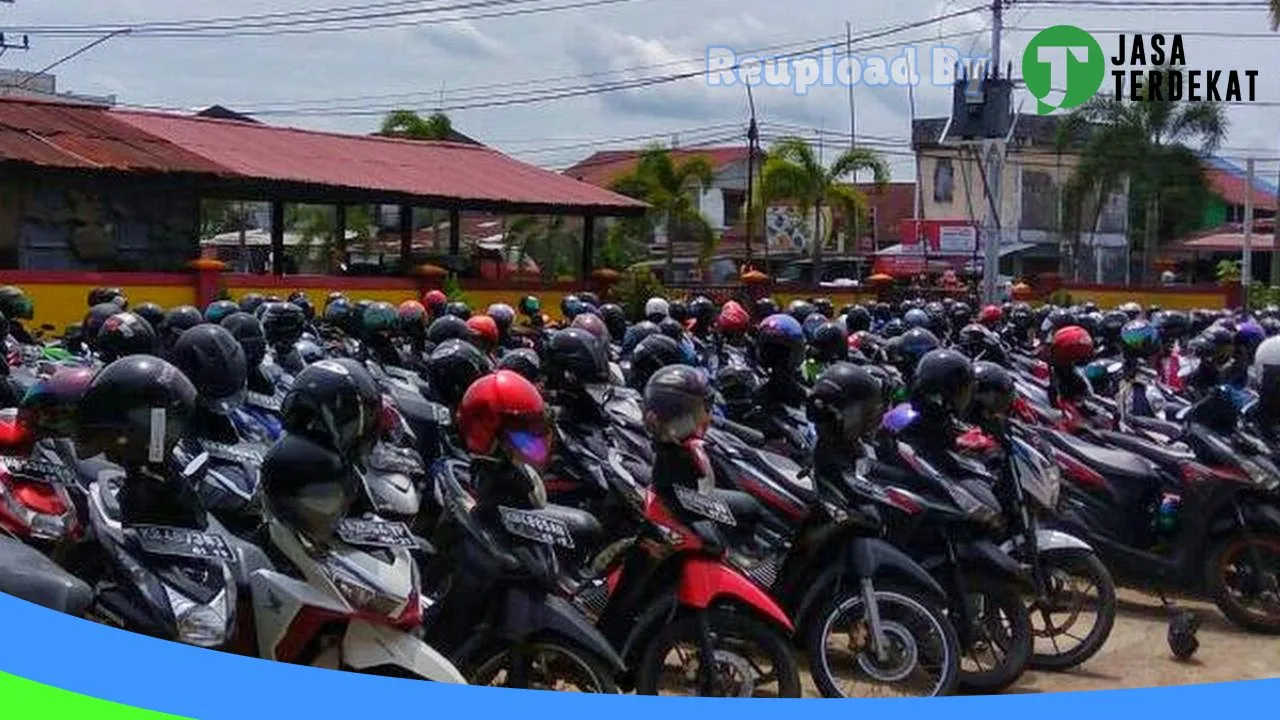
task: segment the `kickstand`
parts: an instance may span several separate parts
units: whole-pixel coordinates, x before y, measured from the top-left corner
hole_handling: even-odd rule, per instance
[[[1159,598],[1163,606],[1169,615],[1169,624],[1167,636],[1167,641],[1171,651],[1176,659],[1183,661],[1190,659],[1196,652],[1200,646],[1196,635],[1202,620],[1193,611],[1178,606],[1163,593],[1159,593]]]

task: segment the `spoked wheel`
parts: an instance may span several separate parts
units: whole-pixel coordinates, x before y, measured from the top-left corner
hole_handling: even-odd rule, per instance
[[[1207,568],[1207,586],[1220,610],[1233,622],[1249,631],[1271,634],[1280,634],[1280,536],[1253,532],[1240,532],[1229,536],[1219,544],[1211,555]]]
[[[1117,604],[1114,581],[1104,564],[1090,552],[1054,552],[1041,557],[1040,562],[1046,577],[1045,599],[1030,597],[1029,611],[1034,643],[1030,664],[1033,668],[1047,670],[1063,670],[1078,666],[1096,654],[1105,644],[1114,626]]]
[[[777,630],[751,617],[727,611],[709,611],[707,619],[713,661],[709,676],[704,678],[701,665],[699,626],[697,616],[685,616],[666,626],[647,647],[641,658],[637,676],[637,693],[649,695],[696,695],[720,697],[801,697],[801,689],[798,668],[790,643]]]
[[[903,696],[924,697],[948,695],[954,693],[958,673],[959,643],[955,631],[941,610],[907,590],[879,587],[875,590],[876,604],[885,641],[884,648],[876,648],[869,616],[863,594],[857,590],[833,598],[811,625],[808,647],[812,677],[820,692],[829,698]]]
[[[968,586],[967,605],[967,624],[960,636],[964,645],[960,660],[959,683],[965,691],[980,693],[993,693],[1001,691],[1016,681],[1026,669],[1032,653],[1032,631],[1029,613],[1019,593],[1006,583],[978,576],[966,577]],[[962,622],[960,618],[952,616],[953,625]]]
[[[606,664],[592,654],[574,646],[551,639],[528,643],[523,650],[528,663],[524,675],[512,668],[510,648],[503,648],[482,658],[467,675],[470,684],[487,686],[589,693],[614,694],[618,692],[618,687]]]

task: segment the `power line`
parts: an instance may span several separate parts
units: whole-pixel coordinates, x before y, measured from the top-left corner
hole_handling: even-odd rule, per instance
[[[1201,30],[1178,30],[1174,31],[1164,30],[1165,35],[1179,35],[1193,37],[1224,37],[1248,39],[1261,39],[1276,40],[1277,34],[1273,32],[1244,32]],[[1089,31],[1094,34],[1135,34],[1148,32],[1148,30],[1128,29],[1093,29]],[[1048,28],[1046,27],[1005,26],[1006,30],[1025,32],[1038,32]]]
[[[34,80],[49,71],[87,52],[97,46],[115,37],[130,32],[126,29],[113,32],[95,40],[60,58],[39,70],[25,76],[21,81],[14,85],[12,89],[22,89],[26,87]]]
[[[1084,9],[1102,11],[1149,11],[1168,10],[1191,11],[1239,11],[1268,8],[1267,2],[1211,2],[1188,0],[1184,2],[1180,0],[1134,0],[1130,1],[1110,0],[1019,0],[1020,5],[1032,7],[1070,7],[1074,9]]]

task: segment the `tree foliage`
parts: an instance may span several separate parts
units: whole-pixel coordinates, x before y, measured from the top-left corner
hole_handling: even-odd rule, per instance
[[[698,208],[694,193],[710,184],[714,176],[714,169],[706,157],[698,155],[675,158],[670,150],[660,145],[655,145],[643,150],[634,169],[610,182],[610,188],[616,192],[649,203],[650,209],[646,216],[648,237],[661,226],[666,228],[668,277],[674,257],[675,243],[695,243],[700,249],[700,257],[704,262],[714,251],[718,238]],[[642,227],[632,223],[617,231],[613,237],[615,248],[621,251],[630,237],[631,242]]]
[[[416,140],[436,141],[449,140],[453,133],[452,122],[444,113],[436,112],[424,118],[416,112],[409,110],[395,110],[388,114],[382,122],[379,134],[392,137]]]

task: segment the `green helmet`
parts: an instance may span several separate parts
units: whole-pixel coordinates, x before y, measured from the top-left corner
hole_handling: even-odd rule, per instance
[[[12,320],[31,320],[34,316],[34,303],[24,291],[15,286],[0,287],[0,313]]]
[[[399,324],[399,317],[396,307],[388,302],[374,302],[366,306],[362,315],[362,329],[368,335],[380,333],[390,333],[395,331]]]

